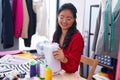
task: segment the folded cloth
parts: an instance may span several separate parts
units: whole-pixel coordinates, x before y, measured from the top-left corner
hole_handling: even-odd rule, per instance
[[[110,79],[104,76],[100,76],[99,74],[95,74],[94,76],[93,74],[93,78],[96,80],[110,80]]]
[[[32,53],[28,52],[25,52],[24,50],[24,52],[17,54],[14,55],[26,58],[34,58],[35,57]]]
[[[17,54],[22,52],[22,50],[13,50],[11,51],[4,51],[0,52],[0,56],[3,56],[9,54]]]

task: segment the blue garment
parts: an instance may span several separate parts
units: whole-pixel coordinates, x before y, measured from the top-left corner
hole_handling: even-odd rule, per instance
[[[14,43],[14,30],[12,18],[12,14],[10,2],[9,0],[2,0],[2,33],[1,38],[2,36],[2,41],[1,42],[3,43],[3,47],[4,49],[8,48],[13,47]]]

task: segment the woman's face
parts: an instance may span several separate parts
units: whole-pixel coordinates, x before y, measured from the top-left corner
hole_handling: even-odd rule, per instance
[[[62,30],[68,30],[73,24],[75,20],[75,17],[74,19],[72,12],[68,9],[64,9],[66,10],[61,11],[58,16],[58,23],[60,26]]]

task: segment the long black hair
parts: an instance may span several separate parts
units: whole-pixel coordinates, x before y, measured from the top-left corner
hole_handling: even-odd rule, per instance
[[[77,10],[73,4],[71,3],[66,3],[62,5],[60,9],[59,9],[57,14],[59,15],[60,12],[66,9],[70,10],[72,12],[73,16],[75,19],[74,23],[73,23],[72,27],[70,27],[65,37],[62,45],[61,48],[64,49],[67,47],[73,34],[77,31],[78,31],[76,27],[77,23],[76,22],[77,15],[76,17]],[[55,32],[53,37],[53,41],[59,43],[59,42],[62,32],[60,25],[57,23]],[[57,20],[57,22],[58,22],[58,21]]]

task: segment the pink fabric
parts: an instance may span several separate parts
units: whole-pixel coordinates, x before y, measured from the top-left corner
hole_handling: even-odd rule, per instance
[[[22,0],[13,0],[13,16],[15,29],[14,33],[16,38],[22,37],[21,36],[22,29],[23,19],[23,13]]]
[[[22,50],[13,50],[11,51],[6,51],[0,52],[0,56],[3,56],[9,54],[17,54],[22,52]]]
[[[119,48],[118,57],[117,67],[116,74],[116,80],[120,80],[120,46],[119,44]]]

